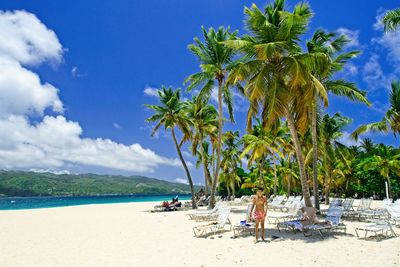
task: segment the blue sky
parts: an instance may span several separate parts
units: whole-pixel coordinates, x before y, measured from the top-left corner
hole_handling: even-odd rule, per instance
[[[172,180],[186,177],[176,162],[165,164],[164,160],[174,161],[177,157],[172,141],[168,135],[161,132],[157,138],[150,138],[150,128],[144,121],[151,113],[142,106],[146,103],[157,103],[156,98],[145,93],[164,84],[182,88],[182,81],[190,74],[198,71],[198,63],[187,49],[194,36],[200,36],[200,26],[210,27],[229,26],[243,34],[243,7],[252,5],[253,1],[202,0],[180,1],[175,0],[165,1],[122,1],[67,1],[11,1],[3,0],[0,9],[4,11],[24,10],[35,15],[40,22],[55,33],[62,48],[61,55],[57,55],[58,63],[44,61],[39,64],[21,64],[40,77],[42,84],[49,83],[59,90],[58,95],[64,106],[63,116],[69,121],[78,123],[81,128],[80,138],[96,142],[96,138],[112,140],[116,146],[139,144],[141,149],[148,149],[164,159],[157,158],[156,163],[138,171],[126,164],[97,164],[77,159],[79,155],[63,159],[47,168],[45,163],[32,166],[9,163],[5,168],[64,170],[75,172],[91,172],[121,174],[141,174],[163,179]],[[323,28],[330,31],[338,30],[351,38],[351,48],[364,51],[342,75],[368,91],[369,99],[375,104],[370,108],[332,96],[328,113],[340,112],[354,120],[346,132],[351,132],[357,125],[379,120],[387,106],[388,83],[400,74],[400,50],[398,46],[400,38],[398,34],[384,35],[375,18],[385,10],[396,8],[396,2],[391,0],[343,1],[308,1],[315,13],[307,39],[316,28]],[[227,125],[227,129],[245,129],[245,103],[237,98],[236,125]],[[41,124],[44,115],[57,116],[57,111],[46,108],[43,114],[22,114],[33,125]],[[390,144],[399,144],[391,135],[369,134],[375,141]],[[202,172],[191,167],[196,183],[202,182]],[[254,1],[259,7],[265,6],[266,1]],[[288,1],[290,7],[298,1]],[[190,162],[196,162],[192,157],[187,157]],[[344,142],[352,142],[344,137]]]

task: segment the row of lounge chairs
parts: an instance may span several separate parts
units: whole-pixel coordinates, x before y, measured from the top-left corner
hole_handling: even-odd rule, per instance
[[[346,227],[343,223],[342,218],[344,217],[357,218],[366,220],[367,224],[356,228],[356,234],[358,238],[365,238],[370,233],[376,236],[380,234],[384,235],[385,237],[396,236],[391,224],[400,221],[400,200],[396,203],[392,203],[388,200],[383,202],[381,207],[374,209],[370,209],[371,200],[366,199],[362,199],[357,207],[353,207],[354,199],[333,199],[328,209],[322,212],[326,215],[322,221],[316,220],[315,209],[305,208],[299,197],[290,197],[282,202],[282,196],[277,196],[278,200],[272,200],[269,206],[269,210],[281,211],[278,213],[268,213],[267,219],[269,223],[276,223],[279,231],[283,230],[300,231],[306,236],[310,236],[315,232],[323,239],[326,232],[329,235],[341,231],[346,232]],[[217,233],[225,229],[229,226],[229,230],[233,230],[234,238],[241,233],[254,234],[255,224],[250,220],[252,203],[251,205],[247,199],[246,219],[233,226],[229,219],[230,209],[228,206],[229,202],[225,202],[219,201],[212,210],[199,211],[188,214],[189,218],[198,222],[208,222],[207,224],[203,224],[193,227],[194,234],[198,237]],[[306,219],[301,217],[302,212],[312,212],[314,209],[314,214],[308,215]]]

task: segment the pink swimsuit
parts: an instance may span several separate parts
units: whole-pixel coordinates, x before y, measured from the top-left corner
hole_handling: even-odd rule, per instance
[[[266,212],[262,211],[254,211],[254,219],[259,220],[264,220],[266,216]],[[264,201],[263,205],[264,204],[266,200],[263,196],[263,203]]]

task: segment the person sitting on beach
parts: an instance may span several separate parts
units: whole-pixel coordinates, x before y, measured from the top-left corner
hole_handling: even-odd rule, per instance
[[[252,204],[250,215],[254,218],[255,222],[255,239],[254,243],[258,243],[258,229],[260,225],[261,227],[261,236],[263,241],[265,241],[264,236],[264,225],[268,206],[266,197],[263,194],[263,189],[259,188],[257,190],[256,196],[253,200],[253,206]],[[255,208],[254,215],[253,213],[254,207]]]

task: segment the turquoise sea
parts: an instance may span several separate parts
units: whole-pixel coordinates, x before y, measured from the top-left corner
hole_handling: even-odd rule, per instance
[[[154,202],[171,201],[172,197],[176,197],[176,194],[172,195],[123,195],[101,196],[77,196],[55,197],[12,197],[0,198],[0,210],[14,210],[27,209],[48,208],[70,206],[96,204],[126,203],[131,202]],[[190,200],[191,195],[178,195],[179,200]]]

